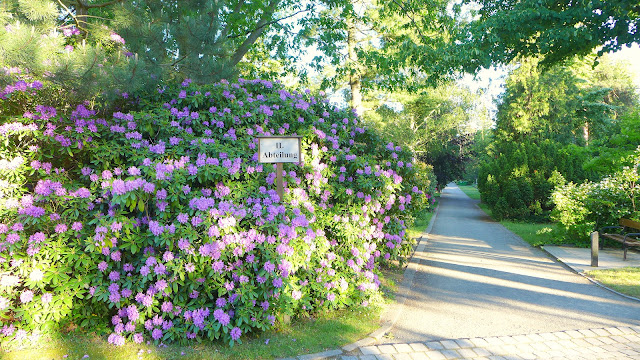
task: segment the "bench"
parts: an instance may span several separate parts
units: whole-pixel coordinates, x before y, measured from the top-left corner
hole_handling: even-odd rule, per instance
[[[629,246],[636,246],[640,247],[640,222],[634,221],[629,219],[621,218],[619,221],[619,226],[607,226],[600,229],[599,234],[602,237],[614,240],[621,243],[623,245],[624,253],[623,259],[626,260],[627,254],[627,250]],[[612,232],[610,233],[604,231],[608,230],[612,230],[614,229],[620,230],[618,233]],[[634,230],[637,232],[632,232]]]

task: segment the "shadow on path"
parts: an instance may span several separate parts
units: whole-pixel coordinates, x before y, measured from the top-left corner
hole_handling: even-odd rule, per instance
[[[640,303],[631,301],[596,286],[549,258],[545,252],[530,246],[498,223],[493,221],[474,204],[478,202],[471,199],[455,186],[448,186],[443,192],[437,216],[424,252],[417,252],[411,260],[419,265],[402,314],[384,343],[406,343],[445,339],[498,336],[630,325],[640,325]]]

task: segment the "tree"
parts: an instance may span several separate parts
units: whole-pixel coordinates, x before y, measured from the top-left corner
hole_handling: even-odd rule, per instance
[[[234,77],[243,59],[250,57],[256,43],[263,43],[266,48],[259,48],[274,57],[285,58],[291,42],[283,38],[282,34],[293,30],[294,23],[284,21],[298,14],[312,16],[316,3],[312,2],[302,3],[288,0],[244,1],[182,0],[174,1],[148,1],[126,2],[113,9],[114,15],[113,26],[123,38],[128,39],[128,51],[138,54],[139,59],[154,69],[158,77],[174,76],[180,78],[190,78],[199,83],[209,83],[223,78]]]
[[[448,35],[450,18],[446,10],[448,0],[404,1],[351,0],[347,5],[325,8],[323,15],[310,22],[311,25],[303,35],[306,46],[315,46],[322,53],[314,59],[313,64],[323,75],[320,87],[324,89],[349,89],[346,97],[352,107],[361,115],[366,111],[378,109],[388,98],[389,91],[398,90],[414,90],[436,85],[436,76],[432,73],[421,70],[415,63],[420,54],[425,55],[429,51],[432,55]],[[418,37],[425,46],[418,52],[409,53],[409,45],[418,42]]]
[[[599,55],[620,49],[624,46],[640,41],[638,22],[640,18],[640,3],[636,0],[560,0],[464,0],[457,8],[459,14],[471,11],[471,21],[461,27],[454,52],[461,61],[460,68],[472,72],[492,64],[507,64],[516,59],[529,56],[542,56],[542,66],[547,66],[570,58],[575,55],[586,56],[597,48]]]
[[[453,180],[461,178],[464,173],[466,164],[470,159],[471,141],[472,137],[467,129],[474,105],[474,95],[464,88],[451,84],[447,84],[426,91],[419,95],[405,93],[395,97],[405,105],[401,111],[394,110],[387,106],[382,106],[371,117],[371,123],[386,137],[390,139],[396,144],[403,145],[415,152],[418,159],[433,166],[439,186],[443,186]]]
[[[588,60],[575,60],[556,65],[545,71],[539,67],[537,59],[521,60],[519,67],[512,72],[507,80],[505,92],[499,105],[494,140],[487,149],[487,155],[480,165],[478,183],[483,199],[491,208],[497,218],[526,218],[547,219],[553,206],[548,199],[554,187],[565,180],[576,183],[600,177],[601,173],[592,166],[585,167],[595,153],[601,151],[602,147],[596,146],[621,130],[617,113],[628,114],[623,108],[626,96],[624,73],[604,62],[594,70]],[[623,117],[625,127],[632,123],[630,118]],[[616,86],[616,91],[603,86],[608,84]],[[612,92],[622,96],[611,97]],[[612,160],[606,157],[605,163]]]

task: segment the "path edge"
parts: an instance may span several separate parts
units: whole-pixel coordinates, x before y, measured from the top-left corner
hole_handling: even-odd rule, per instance
[[[389,333],[402,314],[410,290],[413,284],[419,261],[415,255],[419,252],[424,252],[426,246],[431,232],[439,211],[440,205],[439,201],[433,215],[426,229],[421,235],[417,245],[408,263],[403,275],[403,279],[396,292],[396,302],[386,311],[381,315],[381,319],[385,319],[380,327],[366,337],[351,344],[346,345],[342,347],[342,351],[347,352],[353,351],[359,347],[371,345]]]
[[[320,360],[334,357],[356,350],[357,348],[370,345],[381,339],[391,330],[404,310],[404,305],[407,299],[415,277],[419,260],[415,260],[416,253],[424,251],[437,216],[440,205],[439,201],[433,215],[426,229],[421,235],[417,245],[408,263],[403,275],[403,280],[398,287],[396,294],[396,302],[386,311],[381,315],[381,319],[385,319],[380,327],[368,335],[364,338],[350,344],[344,345],[339,349],[329,350],[313,354],[299,355],[294,357],[280,358],[277,360]]]
[[[544,246],[538,247],[538,248],[544,251],[549,256],[554,259],[558,262],[561,263],[568,269],[574,273],[578,274],[592,283],[602,288],[625,298],[635,301],[640,302],[640,298],[635,297],[621,293],[607,286],[602,283],[591,277],[586,273],[582,271],[578,271],[568,264],[563,261],[563,259],[555,256],[550,252],[545,249],[544,250]]]

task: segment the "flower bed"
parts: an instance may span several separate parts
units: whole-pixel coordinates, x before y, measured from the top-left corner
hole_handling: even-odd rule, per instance
[[[380,139],[350,112],[332,108],[325,99],[305,93],[290,92],[277,83],[259,80],[196,86],[187,81],[178,86],[163,89],[129,103],[136,111],[121,111],[103,117],[83,104],[70,111],[40,105],[20,117],[8,119],[0,127],[0,250],[0,308],[3,342],[19,340],[61,328],[77,325],[107,334],[111,343],[153,341],[157,343],[208,338],[238,343],[245,333],[270,328],[279,317],[348,306],[366,306],[371,297],[378,294],[378,266],[406,256],[412,247],[405,230],[412,213],[429,206],[411,153]],[[281,200],[275,190],[275,166],[257,163],[257,139],[261,135],[302,135],[303,163],[284,165],[285,195]],[[4,102],[10,103],[15,87],[3,93]],[[41,88],[27,85],[17,91],[36,92]]]

